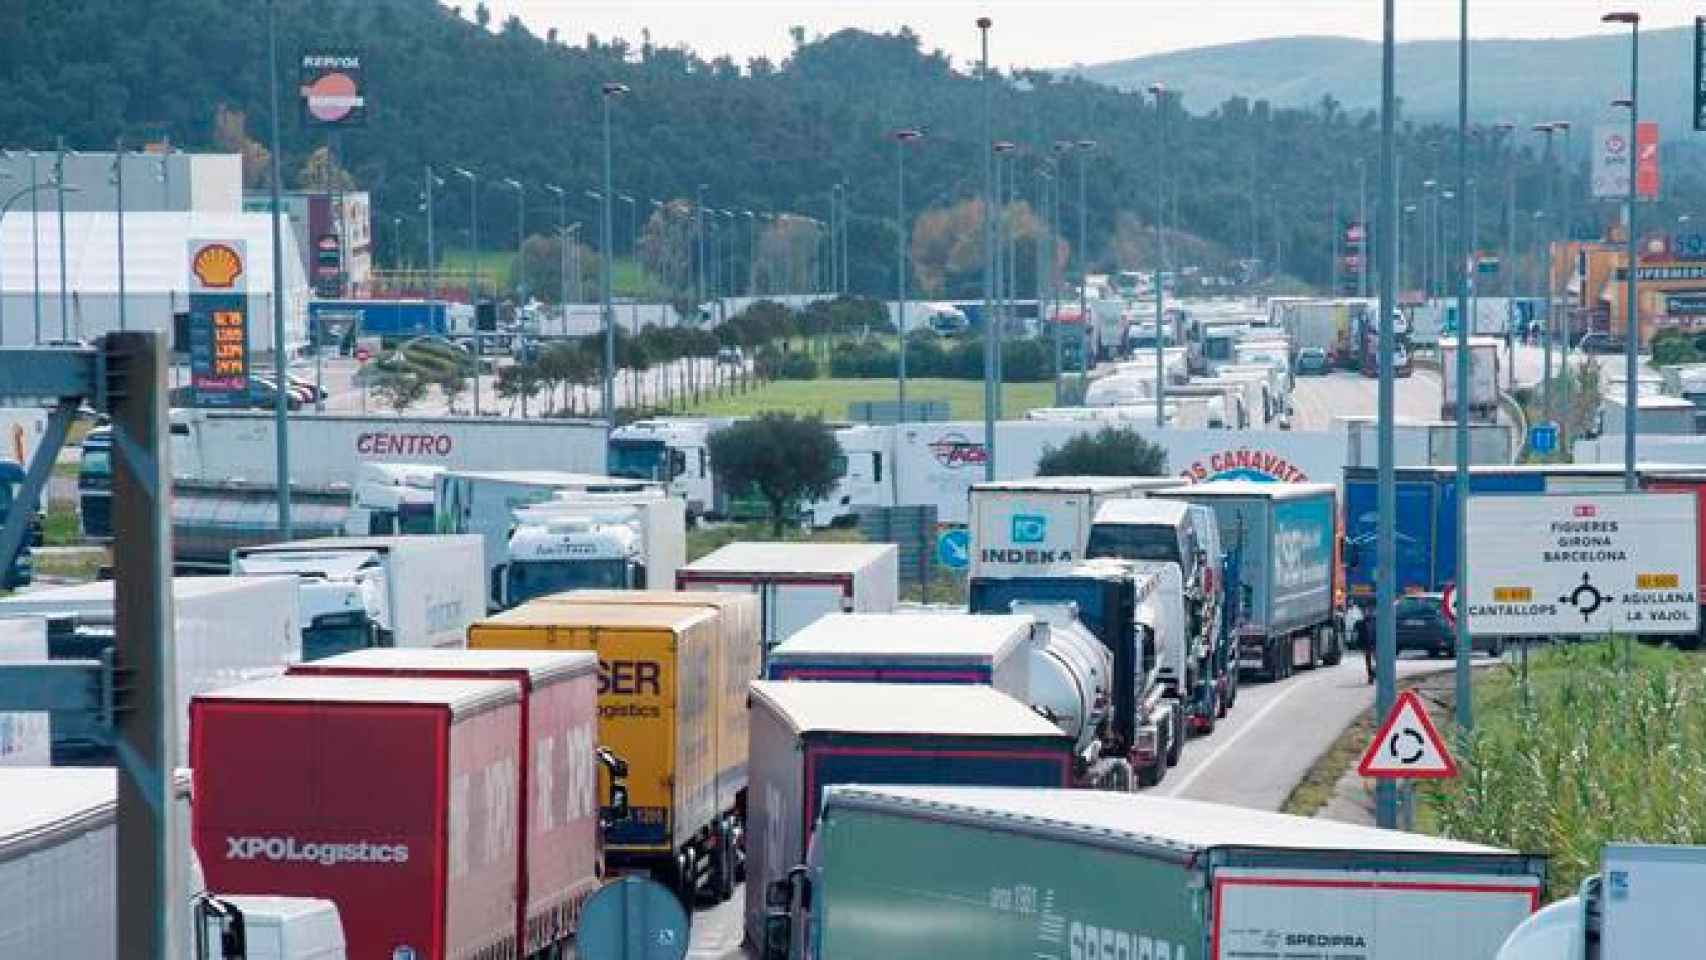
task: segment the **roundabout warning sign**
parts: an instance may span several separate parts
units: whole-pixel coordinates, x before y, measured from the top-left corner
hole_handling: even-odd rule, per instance
[[[1468,507],[1468,548],[1474,571],[1466,599],[1471,632],[1482,635],[1541,636],[1625,632],[1643,634],[1696,633],[1698,626],[1695,503],[1691,494],[1603,493],[1532,496],[1473,496]]]

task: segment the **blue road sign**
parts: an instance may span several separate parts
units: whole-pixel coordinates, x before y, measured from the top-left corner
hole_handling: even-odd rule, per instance
[[[1531,426],[1529,436],[1529,446],[1534,452],[1544,454],[1550,453],[1556,450],[1559,438],[1559,426],[1556,422],[1548,421]]]
[[[585,904],[577,933],[577,953],[584,960],[682,960],[690,944],[688,918],[678,898],[664,886],[646,878],[629,875],[598,890]]]
[[[970,551],[969,531],[963,528],[947,530],[940,534],[937,541],[937,557],[942,566],[954,570],[966,569],[969,565]]]

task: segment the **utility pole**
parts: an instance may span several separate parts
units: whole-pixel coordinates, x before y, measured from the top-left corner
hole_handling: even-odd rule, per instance
[[[984,413],[985,481],[994,481],[996,474],[996,369],[998,346],[993,297],[995,240],[993,218],[994,196],[993,175],[994,150],[992,90],[989,67],[989,31],[993,21],[988,17],[979,17],[976,22],[981,34],[980,80],[983,90],[984,133],[983,154],[984,171],[983,206],[983,292],[985,409]]]
[[[268,51],[271,143],[270,176],[273,341],[274,373],[274,417],[278,529],[281,540],[289,540],[293,534],[288,424],[288,373],[284,304],[281,204],[281,160],[280,113],[278,88],[276,0],[268,0]],[[61,236],[62,261],[64,237],[62,223]]]
[[[1552,356],[1553,327],[1549,248],[1547,231],[1541,230],[1537,222],[1536,238],[1538,272],[1543,291],[1544,319],[1541,330],[1543,345],[1543,368],[1542,387],[1544,416],[1547,421],[1555,420],[1552,392],[1553,369]],[[1533,126],[1534,131],[1545,134],[1546,142],[1542,165],[1545,190],[1542,211],[1553,211],[1553,180],[1552,157],[1553,134],[1556,128],[1551,123],[1540,123]]]
[[[440,183],[429,163],[425,168],[425,186],[423,203],[426,223],[426,246],[428,299],[437,299],[435,233],[434,229],[435,215],[434,188]]]
[[[899,337],[899,347],[897,361],[898,388],[897,395],[898,407],[897,422],[904,422],[906,415],[907,354],[908,350],[906,315],[907,289],[907,249],[910,233],[906,216],[904,159],[907,146],[923,137],[922,131],[915,129],[903,129],[892,134],[896,144],[897,178],[896,262],[897,270],[896,320]],[[891,474],[895,473],[891,466]]]
[[[1627,106],[1629,120],[1627,144],[1629,158],[1626,204],[1626,258],[1625,376],[1624,475],[1626,491],[1634,492],[1638,488],[1636,468],[1638,416],[1638,352],[1640,337],[1640,321],[1638,309],[1637,213],[1639,169],[1637,159],[1639,152],[1639,14],[1634,12],[1616,12],[1603,15],[1602,22],[1627,24],[1631,30],[1630,88],[1628,97],[1615,105]]]
[[[601,246],[604,260],[600,279],[601,291],[601,315],[604,337],[604,366],[602,388],[603,412],[610,426],[615,427],[614,373],[615,369],[615,323],[612,305],[611,277],[613,266],[613,238],[612,209],[614,202],[612,163],[611,122],[611,102],[614,97],[627,93],[629,89],[625,84],[608,81],[602,84],[603,120],[603,182],[601,220]]]
[[[70,341],[67,254],[65,212],[65,188],[64,163],[67,152],[64,145],[64,139],[61,135],[57,138],[54,176],[56,188],[58,236],[61,341]]]
[[[474,417],[480,416],[480,382],[482,373],[484,336],[479,327],[479,295],[478,192],[477,175],[471,171],[458,167],[454,171],[468,181],[470,193],[470,222],[471,268],[469,283],[469,302],[475,313],[475,344],[474,371],[472,389],[472,408]]]
[[[1156,194],[1154,295],[1155,299],[1155,324],[1154,335],[1156,374],[1155,383],[1155,420],[1157,429],[1165,428],[1165,382],[1164,340],[1163,331],[1165,292],[1164,288],[1165,242],[1163,226],[1167,151],[1166,144],[1166,87],[1157,81],[1147,89],[1155,99],[1157,112],[1157,149],[1155,169]]]
[[[1469,495],[1469,419],[1470,339],[1475,327],[1470,311],[1470,288],[1474,275],[1470,235],[1475,211],[1468,194],[1471,185],[1468,168],[1469,64],[1469,0],[1459,0],[1460,25],[1457,154],[1457,236],[1460,276],[1457,293],[1459,322],[1458,348],[1456,353],[1455,520],[1456,566],[1455,587],[1456,605],[1455,626],[1456,658],[1455,685],[1455,707],[1458,732],[1464,743],[1473,727],[1470,683],[1472,654],[1467,596],[1469,569],[1467,522]]]
[[[1383,0],[1383,28],[1380,201],[1378,206],[1381,267],[1379,318],[1379,372],[1377,410],[1378,432],[1376,642],[1376,718],[1389,715],[1395,700],[1396,625],[1393,616],[1396,587],[1394,438],[1393,433],[1394,400],[1392,355],[1394,344],[1393,312],[1396,308],[1394,224],[1398,204],[1395,143],[1395,0]],[[1375,788],[1377,825],[1390,829],[1397,826],[1396,790],[1392,780],[1380,779]]]

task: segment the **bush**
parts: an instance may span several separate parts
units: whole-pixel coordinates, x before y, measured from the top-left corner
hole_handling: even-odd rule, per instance
[[[1038,462],[1037,471],[1039,476],[1163,476],[1167,470],[1166,454],[1164,448],[1144,440],[1134,429],[1106,427],[1094,434],[1075,437],[1059,447],[1047,446]]]
[[[818,378],[818,363],[812,358],[800,351],[783,355],[772,369],[774,378],[784,380],[812,380]]]
[[[831,352],[830,369],[831,377],[863,379],[894,377],[896,368],[894,352],[875,342],[845,341],[836,345]]]

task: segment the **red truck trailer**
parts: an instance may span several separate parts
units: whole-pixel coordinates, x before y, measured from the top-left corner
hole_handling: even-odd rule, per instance
[[[514,681],[438,680],[285,676],[198,695],[190,706],[193,777],[192,838],[210,888],[231,894],[284,894],[330,899],[340,908],[349,957],[443,960],[517,955],[516,938],[520,703]]]
[[[392,677],[501,680],[517,683],[522,707],[518,749],[525,760],[519,775],[518,911],[517,929],[523,957],[531,957],[569,940],[576,928],[582,904],[599,885],[601,876],[598,782],[596,767],[598,662],[590,652],[372,648],[289,667],[288,675]]]

